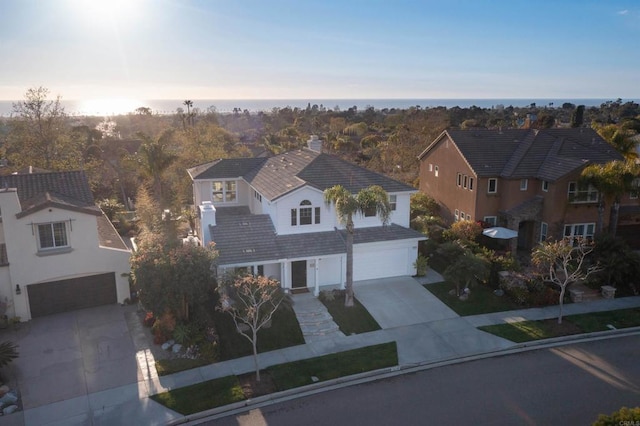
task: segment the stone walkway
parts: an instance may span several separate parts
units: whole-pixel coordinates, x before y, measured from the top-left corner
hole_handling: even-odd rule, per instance
[[[311,293],[304,293],[292,296],[293,300],[293,307],[306,343],[310,343],[336,337],[346,337],[340,330],[338,326],[333,320],[326,307]]]

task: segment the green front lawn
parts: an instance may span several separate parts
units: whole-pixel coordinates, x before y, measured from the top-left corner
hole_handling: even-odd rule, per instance
[[[321,297],[320,301],[326,306],[328,311],[339,328],[345,335],[364,333],[382,329],[379,325],[362,304],[358,300],[354,298],[354,306],[349,308],[344,307],[344,299],[341,297],[337,297],[331,300]]]
[[[268,367],[267,372],[272,376],[277,392],[313,383],[311,377],[315,376],[321,381],[337,378],[388,367],[396,366],[398,362],[396,342],[386,343],[294,362]],[[161,393],[150,397],[154,400],[181,414],[186,415],[229,404],[246,399],[239,381],[235,375],[212,380]]]
[[[305,343],[303,335],[293,309],[284,308],[280,308],[274,315],[272,319],[272,326],[269,328],[263,328],[258,333],[258,353],[289,347]],[[220,338],[220,361],[252,355],[252,351],[251,344],[247,338],[242,336],[238,332],[230,315],[226,313],[216,311],[214,315],[214,319]]]
[[[544,320],[519,322],[478,327],[479,329],[518,343],[568,335],[610,330],[608,324],[618,328],[624,328],[640,326],[640,308],[627,309],[565,316],[562,324],[557,324],[557,318]]]
[[[453,284],[446,282],[431,284],[425,284],[424,287],[459,315],[465,316],[505,311],[514,310],[524,308],[518,305],[505,295],[501,296],[496,296],[491,288],[485,285],[478,284],[471,288],[471,294],[467,301],[461,301],[457,296],[449,294],[449,291],[456,288]]]
[[[398,365],[396,342],[391,342],[343,352],[293,362],[269,367],[267,370],[273,378],[279,391],[306,385],[313,383],[311,377],[315,376],[322,381]]]
[[[227,405],[245,399],[242,389],[235,375],[212,380],[165,392],[151,396],[153,400],[181,414],[186,415],[204,411],[216,407]]]

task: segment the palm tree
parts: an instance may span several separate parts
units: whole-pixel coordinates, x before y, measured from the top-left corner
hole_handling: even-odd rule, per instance
[[[186,116],[187,122],[191,125],[193,125],[193,117],[191,111],[191,107],[193,107],[193,101],[189,100],[185,100],[183,103],[187,108],[187,118]]]
[[[615,237],[618,220],[618,215],[621,198],[624,194],[637,189],[637,179],[640,173],[640,167],[634,161],[620,161],[616,160],[603,164],[592,164],[586,167],[583,171],[580,178],[583,183],[593,185],[598,191],[598,214],[597,233],[602,232],[604,211],[607,204],[611,203],[611,214],[609,224],[609,232]]]
[[[346,286],[345,307],[352,307],[354,303],[353,280],[353,246],[355,229],[353,219],[354,214],[359,213],[364,215],[367,212],[375,212],[385,226],[388,223],[391,212],[391,207],[389,203],[388,195],[382,187],[376,185],[360,190],[355,196],[340,184],[324,190],[324,198],[327,205],[334,204],[337,217],[340,223],[344,225],[346,229],[346,253],[347,257],[346,266]]]
[[[154,196],[162,206],[163,205],[162,182],[162,176],[169,167],[178,157],[169,151],[168,143],[172,135],[172,131],[165,132],[156,140],[144,134],[140,133],[138,135],[143,141],[138,153],[142,173],[151,180]]]

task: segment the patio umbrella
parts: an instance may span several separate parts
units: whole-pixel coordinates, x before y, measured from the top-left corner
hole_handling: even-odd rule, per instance
[[[483,234],[491,238],[500,239],[510,239],[518,237],[518,232],[507,228],[501,227],[493,227],[491,228],[487,228],[483,230]]]

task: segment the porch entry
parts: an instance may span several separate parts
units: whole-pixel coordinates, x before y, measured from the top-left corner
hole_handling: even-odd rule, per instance
[[[291,266],[292,286],[293,289],[306,288],[307,286],[307,260],[302,260],[300,261],[295,261],[291,262]]]

